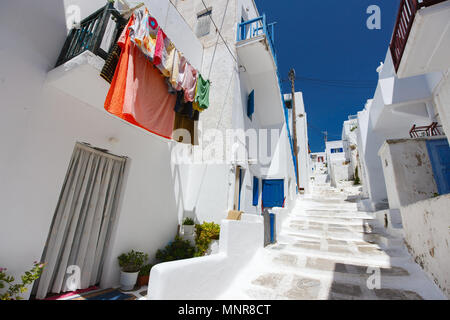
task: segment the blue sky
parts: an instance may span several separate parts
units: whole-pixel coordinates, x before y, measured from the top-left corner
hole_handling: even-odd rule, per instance
[[[343,121],[363,108],[367,100],[373,97],[378,79],[376,69],[386,56],[398,9],[400,0],[277,0],[255,0],[261,14],[265,12],[268,22],[277,22],[275,33],[275,45],[277,53],[280,77],[287,80],[289,68],[294,68],[298,77],[328,80],[348,80],[352,82],[339,82],[339,87],[332,81],[332,86],[316,81],[297,79],[296,90],[303,92],[308,121],[308,132],[311,151],[318,152],[324,150],[324,140],[321,131],[327,130],[329,134],[328,140],[340,140]],[[381,30],[369,30],[366,26],[366,22],[370,15],[365,12],[370,5],[378,5],[381,10]],[[290,84],[283,81],[283,90],[290,93]]]

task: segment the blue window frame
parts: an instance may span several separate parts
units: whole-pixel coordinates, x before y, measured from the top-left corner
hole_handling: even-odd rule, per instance
[[[277,207],[283,207],[284,203],[284,179],[275,179],[273,180],[263,180],[262,187],[262,200],[264,208]]]
[[[252,204],[253,206],[257,206],[258,205],[259,187],[259,179],[257,177],[253,177],[253,199]]]
[[[252,119],[252,115],[254,112],[254,90],[252,90],[248,97],[247,106],[247,116],[248,116],[251,121]]]

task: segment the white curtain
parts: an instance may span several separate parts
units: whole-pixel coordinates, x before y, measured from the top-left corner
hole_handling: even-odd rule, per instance
[[[85,289],[99,282],[101,277],[101,272],[111,233],[116,217],[118,201],[125,169],[126,158],[112,155],[98,150],[77,142],[74,151],[56,209],[44,252],[42,261],[47,263],[37,285],[36,299],[43,299],[49,292],[56,293],[67,291],[66,280],[71,274],[67,274],[67,268],[72,265],[78,266],[81,270],[80,289]]]

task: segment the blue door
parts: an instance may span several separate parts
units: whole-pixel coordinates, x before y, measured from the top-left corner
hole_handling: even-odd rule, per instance
[[[274,180],[263,180],[262,187],[262,200],[264,208],[277,207],[282,207],[284,203],[284,179],[276,179]]]
[[[447,139],[441,139],[437,140],[431,140],[427,141],[427,146],[430,160],[432,165],[435,181],[437,185],[439,194],[441,195],[445,194],[450,193],[450,148]]]

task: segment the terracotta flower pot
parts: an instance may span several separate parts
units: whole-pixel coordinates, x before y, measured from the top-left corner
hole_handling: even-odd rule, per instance
[[[138,276],[137,284],[142,287],[143,286],[147,286],[149,281],[149,275],[145,275],[147,276]]]

